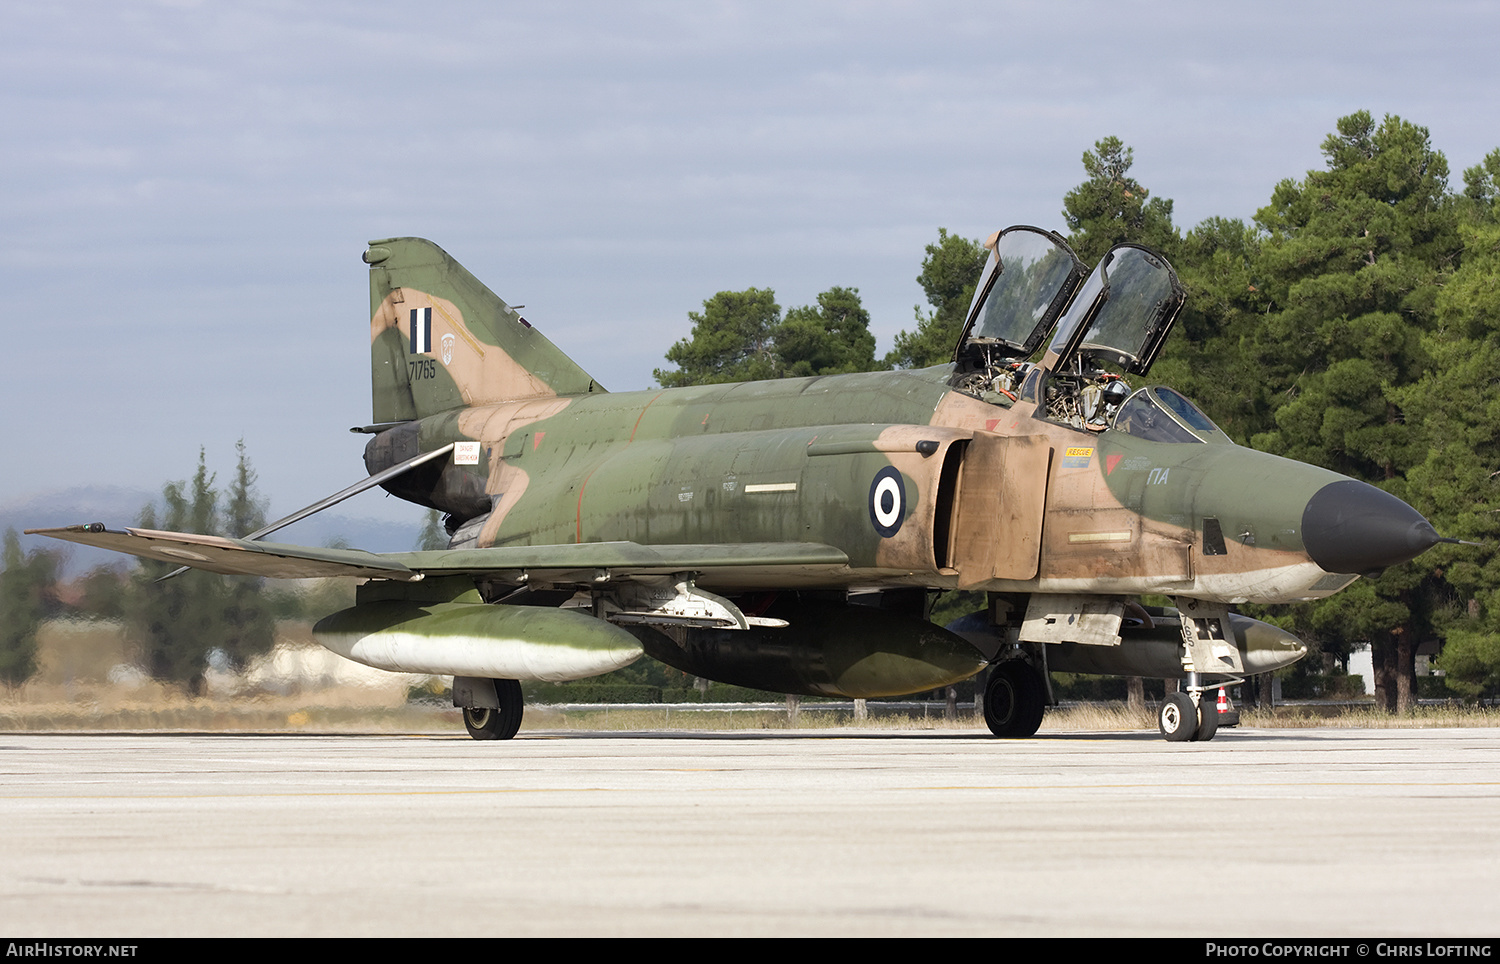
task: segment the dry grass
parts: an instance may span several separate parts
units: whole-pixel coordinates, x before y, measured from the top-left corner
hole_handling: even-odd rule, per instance
[[[1449,704],[1419,706],[1407,714],[1385,714],[1370,706],[1357,707],[1305,704],[1296,706],[1282,706],[1270,710],[1250,709],[1242,711],[1242,726],[1258,728],[1280,728],[1303,727],[1406,729],[1500,726],[1500,708]]]
[[[282,696],[190,698],[169,687],[149,685],[126,688],[98,686],[63,694],[44,692],[11,693],[0,702],[0,730],[12,732],[76,731],[271,732],[441,732],[462,725],[456,709],[394,702],[384,695],[375,695],[353,687]]]
[[[1069,731],[1092,730],[1113,731],[1154,730],[1157,726],[1155,708],[1132,708],[1121,702],[1106,703],[1080,703],[1057,707],[1048,712],[1043,718],[1042,731]]]
[[[454,708],[433,702],[407,704],[399,693],[351,685],[280,696],[189,698],[173,688],[152,684],[130,687],[97,684],[85,687],[29,686],[0,695],[0,732],[71,731],[170,732],[462,733],[461,717]],[[528,706],[524,725],[527,730],[652,730],[701,731],[853,728],[875,730],[985,731],[983,721],[964,708],[953,721],[945,720],[941,707],[915,705],[910,713],[884,706],[867,720],[855,721],[849,709],[804,704],[794,725],[784,707],[774,705],[721,708],[665,704],[657,706],[587,707]],[[1326,727],[1349,728],[1423,728],[1500,726],[1500,709],[1453,704],[1422,706],[1406,715],[1385,715],[1368,706],[1301,704],[1268,710],[1242,709],[1242,726],[1249,728]],[[1134,710],[1122,703],[1080,703],[1054,708],[1043,717],[1042,732],[1095,731],[1150,731],[1156,728],[1155,706]]]

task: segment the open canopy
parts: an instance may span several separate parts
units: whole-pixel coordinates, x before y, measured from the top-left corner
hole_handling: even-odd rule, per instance
[[[1048,351],[1048,369],[1062,372],[1077,359],[1086,365],[1092,361],[1114,363],[1132,374],[1146,374],[1159,351],[1186,297],[1172,267],[1161,256],[1137,244],[1120,244],[1111,249],[1088,278],[1057,327]]]
[[[1059,235],[1029,226],[1013,226],[998,233],[990,242],[991,253],[976,290],[956,356],[969,346],[984,346],[1000,357],[1024,358],[1035,351],[1065,309],[1086,274],[1086,268]]]

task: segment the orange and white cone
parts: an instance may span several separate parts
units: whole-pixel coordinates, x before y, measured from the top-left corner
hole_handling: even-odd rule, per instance
[[[1222,687],[1218,689],[1217,704],[1216,709],[1219,714],[1225,714],[1229,712],[1229,706],[1226,689]]]

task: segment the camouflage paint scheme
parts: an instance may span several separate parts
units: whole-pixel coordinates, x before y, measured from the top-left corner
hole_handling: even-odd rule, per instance
[[[480,488],[494,502],[480,530],[455,548],[625,541],[648,545],[818,542],[838,546],[849,565],[795,573],[704,574],[698,584],[725,589],[916,586],[1018,592],[1166,593],[1229,603],[1298,601],[1330,595],[1353,580],[1324,572],[1308,557],[1300,538],[1301,515],[1312,493],[1341,475],[1229,444],[1188,446],[1076,429],[1037,417],[1035,403],[995,406],[950,388],[952,366],[608,394],[505,306],[488,314],[519,337],[503,347],[493,325],[469,324],[458,305],[420,289],[442,283],[414,265],[398,272],[403,286],[391,289],[393,268],[372,271],[377,423],[419,416],[422,450],[465,439],[481,443],[481,464],[447,468],[468,478],[448,484],[460,492]],[[993,501],[965,514],[964,451],[976,438],[1002,452],[1020,440],[1045,453],[1023,462],[999,457],[1000,483],[1033,495],[997,534]],[[409,310],[433,304],[433,341],[454,335],[454,359],[423,373],[411,368],[409,316],[392,309],[397,303]],[[899,470],[906,497],[900,528],[887,538],[872,526],[868,504],[872,479],[887,465]],[[1225,532],[1257,532],[1253,545],[1230,539],[1226,555],[1204,556],[1198,548],[1203,517],[1220,517]],[[390,252],[381,265],[419,260],[427,242],[394,238],[371,246]],[[548,359],[527,375],[516,393],[513,354]],[[972,543],[1021,545],[998,560]],[[917,453],[916,443],[931,440],[939,446],[930,456]],[[947,466],[952,492],[940,495]]]
[[[1047,661],[1089,672],[1183,675],[1194,698],[1162,717],[1168,739],[1212,738],[1212,719],[1194,715],[1207,678],[1266,671],[1299,659],[1306,647],[1278,629],[1228,612],[1229,604],[1318,599],[1438,541],[1428,524],[1400,501],[1334,473],[1233,445],[1182,397],[1141,390],[1125,402],[1123,379],[1092,366],[1102,357],[1143,375],[1181,305],[1181,289],[1166,262],[1136,246],[1119,246],[1088,277],[1058,237],[1046,257],[1068,269],[1068,281],[1013,316],[1042,322],[1023,339],[988,338],[988,293],[1003,279],[1034,297],[1025,257],[1000,256],[1045,234],[1020,228],[1000,232],[953,366],[611,394],[435,244],[411,237],[372,241],[363,259],[370,265],[373,414],[365,466],[393,494],[445,512],[452,539],[449,550],[380,554],[87,525],[44,534],[223,572],[292,577],[342,575],[363,579],[356,606],[319,623],[319,639],[336,652],[381,668],[451,674],[472,735],[506,738],[520,722],[516,679],[573,679],[609,671],[646,653],[698,675],[788,692],[863,697],[932,690],[995,666],[986,690],[987,718],[998,735],[1030,735],[1049,699]],[[984,590],[990,610],[951,631],[925,621],[932,590]],[[1169,442],[1114,420],[1139,398],[1140,425],[1184,421]],[[1120,350],[1100,332],[1110,327],[1142,330],[1157,340]],[[1146,612],[1130,598],[1144,593],[1173,595],[1181,611]],[[1130,271],[1166,286],[1159,300],[1138,300]],[[1058,333],[1038,366],[1020,362],[1056,324]],[[1184,736],[1173,714],[1185,712],[1194,736]],[[457,443],[450,457],[418,461]]]

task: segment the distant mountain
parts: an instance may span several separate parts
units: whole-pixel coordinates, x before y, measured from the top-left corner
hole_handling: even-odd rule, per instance
[[[99,485],[76,487],[58,492],[31,496],[0,504],[0,532],[86,523],[101,522],[113,528],[135,524],[143,506],[159,498],[159,493],[119,486]],[[352,547],[378,552],[407,551],[417,546],[426,510],[412,505],[410,523],[337,514],[336,509],[319,513],[273,534],[270,541],[322,546],[341,540]],[[69,555],[64,576],[71,578],[99,565],[130,564],[130,558],[119,553],[32,537],[22,537],[25,547],[44,544],[65,549]]]

